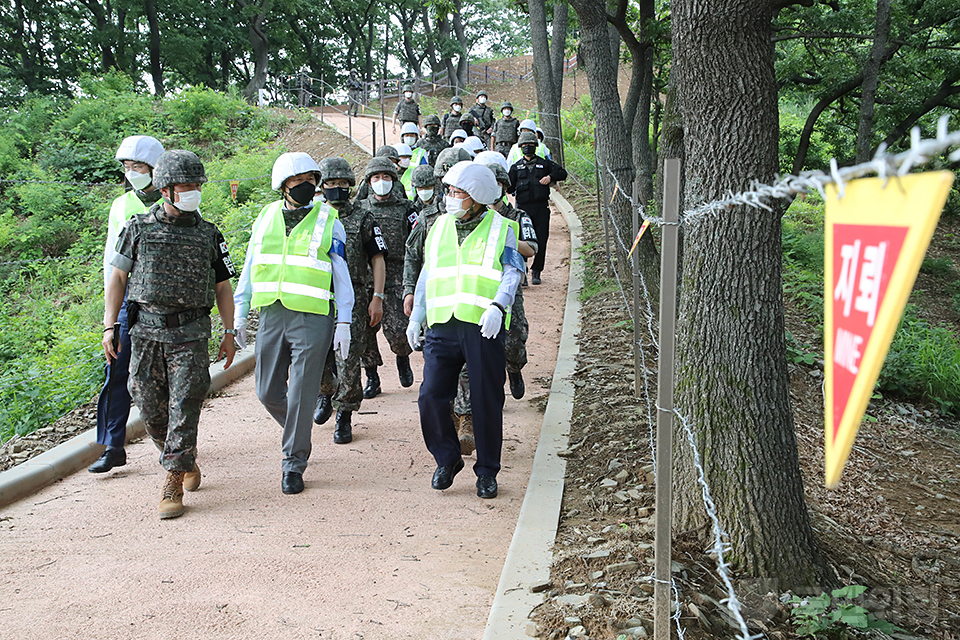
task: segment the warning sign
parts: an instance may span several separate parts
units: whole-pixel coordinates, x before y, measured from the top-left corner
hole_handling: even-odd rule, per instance
[[[231,193],[233,202],[236,203],[237,195],[240,182],[239,180],[231,180],[229,184],[230,184]]]
[[[886,184],[879,178],[856,180],[846,185],[844,197],[838,200],[836,187],[827,188],[825,231],[825,388],[826,484],[830,489],[837,485],[894,334],[935,228],[953,178],[951,172],[934,172],[889,179]]]

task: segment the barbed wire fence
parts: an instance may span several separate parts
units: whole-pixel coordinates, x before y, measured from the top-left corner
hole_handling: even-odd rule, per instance
[[[841,168],[833,158],[829,172],[809,171],[796,176],[779,176],[769,185],[754,179],[747,190],[735,193],[731,191],[717,199],[691,207],[682,212],[680,225],[690,231],[740,206],[773,213],[771,202],[816,192],[826,199],[825,188],[834,184],[841,198],[847,181],[871,175],[887,180],[894,180],[946,153],[948,162],[960,162],[960,131],[949,132],[949,115],[939,118],[936,138],[923,139],[919,128],[912,129],[910,149],[891,156],[883,145],[869,162]],[[566,148],[566,152],[573,152],[581,162],[604,174],[614,184],[614,192],[609,201],[603,196],[603,185],[599,179],[593,190],[575,173],[570,173],[576,186],[586,197],[598,199],[604,228],[609,223],[617,250],[608,252],[607,257],[627,315],[636,324],[643,317],[650,344],[659,351],[650,294],[643,273],[631,264],[619,265],[622,256],[627,256],[631,250],[623,239],[634,234],[624,234],[610,208],[617,195],[627,200],[639,219],[659,227],[665,224],[662,217],[650,215],[632,196],[632,189],[621,184],[613,171],[597,159],[589,159],[572,146]],[[729,536],[720,523],[716,507],[699,452],[694,425],[682,407],[665,408],[656,406],[651,393],[650,370],[646,363],[645,351],[637,333],[632,341],[639,355],[642,368],[644,398],[650,433],[649,439],[651,460],[656,461],[654,434],[654,410],[671,412],[679,422],[690,448],[705,511],[710,522],[713,541],[708,553],[716,554],[717,572],[727,596],[719,602],[725,605],[738,629],[740,640],[753,640],[760,637],[751,635],[742,613],[742,605],[736,594],[728,556],[732,548]],[[623,283],[618,273],[621,269],[639,280],[643,308],[633,309]],[[671,578],[674,615],[679,637],[684,638],[678,615],[681,608],[677,583]],[[566,126],[589,138],[593,135],[577,128],[574,123],[564,119]],[[542,116],[564,118],[558,114],[537,114]],[[655,582],[654,575],[646,578]]]

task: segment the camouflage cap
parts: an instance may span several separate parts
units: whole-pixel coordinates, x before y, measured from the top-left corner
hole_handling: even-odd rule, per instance
[[[164,152],[157,160],[153,175],[153,184],[158,188],[179,184],[201,184],[207,181],[203,163],[196,154],[190,151],[177,149]]]
[[[370,177],[378,173],[386,173],[391,176],[394,181],[398,181],[398,175],[395,164],[389,159],[380,155],[371,159],[368,163],[365,170],[365,181],[369,182]]]
[[[499,163],[494,163],[486,165],[493,172],[498,183],[504,183],[508,188],[512,184],[508,173]]]
[[[413,93],[413,87],[408,84],[403,86],[402,90],[404,93],[409,92]]]
[[[348,161],[342,157],[330,157],[323,160],[320,165],[322,181],[341,179],[347,179],[350,186],[356,186],[356,180],[354,172]]]
[[[414,188],[421,188],[432,187],[437,183],[437,179],[434,173],[434,168],[428,164],[421,164],[414,168],[411,178],[411,183]]]
[[[376,157],[384,157],[389,158],[395,160],[399,160],[399,155],[395,147],[390,145],[384,145],[377,149]]]
[[[513,106],[511,102],[507,101],[504,101],[501,107],[501,111],[508,108],[512,110],[513,110]]]
[[[540,143],[535,133],[526,130],[519,135],[518,145],[521,146],[528,144],[532,144],[536,145]]]
[[[441,122],[439,116],[435,115],[430,115],[425,118],[424,123],[424,127],[435,126],[441,126]]]
[[[483,96],[487,97],[488,95],[486,91],[487,90],[482,89],[477,93],[477,97]]]
[[[452,97],[450,103],[451,105],[456,104],[458,104],[463,105],[463,101],[461,97],[458,95]]]
[[[462,161],[471,159],[470,155],[466,150],[461,147],[452,147],[443,150],[439,153],[435,165],[435,176],[439,178],[443,177],[452,166]]]
[[[468,122],[472,124],[474,124],[474,117],[467,113],[460,116],[459,123],[463,123]]]

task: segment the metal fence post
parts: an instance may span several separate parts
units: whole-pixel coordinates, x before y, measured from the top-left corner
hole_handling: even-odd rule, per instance
[[[323,74],[321,74],[320,81],[320,89],[321,93],[319,97],[320,97],[320,120],[322,124],[324,121],[324,117],[325,95],[323,79]]]
[[[376,151],[376,121],[374,120],[371,124],[371,155],[375,157]]]
[[[680,159],[672,158],[664,162],[664,225],[662,231],[661,260],[660,331],[660,356],[658,366],[656,465],[654,621],[654,640],[671,640],[671,563],[672,529],[672,452],[674,397],[674,369],[679,206],[680,174]]]
[[[597,192],[598,213],[601,218],[603,226],[607,259],[607,276],[612,278],[613,272],[613,257],[610,248],[610,236],[607,219],[603,212],[603,193],[596,144],[594,144],[595,163],[594,161]]]

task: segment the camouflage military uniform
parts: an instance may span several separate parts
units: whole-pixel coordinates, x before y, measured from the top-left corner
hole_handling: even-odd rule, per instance
[[[519,372],[527,362],[526,342],[528,337],[528,324],[524,309],[522,287],[518,287],[515,294],[514,302],[510,309],[511,313],[511,321],[505,341],[506,370],[513,373]],[[521,228],[521,240],[528,242],[536,248],[536,239],[531,222],[524,212],[512,206],[508,203],[504,203],[503,207],[497,212],[508,219],[518,222]],[[532,238],[526,234],[533,234]]]
[[[336,358],[336,377],[333,373],[333,358],[327,356],[319,394],[332,396],[334,408],[350,412],[359,410],[362,401],[361,360],[368,347],[370,333],[368,309],[372,292],[372,279],[368,264],[375,255],[387,253],[387,246],[373,216],[368,210],[347,202],[338,207],[338,216],[346,232],[345,255],[353,286],[355,300],[351,323],[351,341],[346,361],[334,350]]]
[[[418,103],[413,99],[408,100],[404,98],[397,103],[395,108],[394,115],[401,123],[412,122],[419,125],[419,117],[421,113]]]
[[[441,136],[448,141],[453,132],[460,128],[459,121],[464,111],[458,112],[452,110],[444,115]]]
[[[211,331],[210,310],[215,305],[215,285],[236,275],[222,235],[216,227],[193,212],[171,217],[158,203],[145,214],[134,216],[121,232],[112,265],[128,273],[128,301],[139,304],[139,316],[135,310],[130,317],[131,352],[130,390],[151,438],[162,452],[160,462],[167,471],[193,471],[200,409],[210,384],[208,346]]]
[[[493,130],[492,134],[495,138],[496,151],[500,152],[506,159],[512,146],[518,141],[520,121],[512,116],[508,116],[496,121],[493,126]]]
[[[486,104],[475,103],[470,109],[469,112],[475,119],[479,123],[476,128],[477,134],[486,147],[489,148],[491,133],[487,132],[493,125],[495,118],[494,111]]]
[[[375,334],[383,327],[384,334],[394,354],[401,357],[407,357],[412,352],[406,337],[407,318],[403,311],[403,288],[404,254],[401,250],[386,254],[386,276],[383,306],[383,320],[376,327],[367,327],[368,335],[367,349],[362,359],[364,368],[380,367],[382,362]],[[378,201],[374,194],[360,204],[365,210],[370,211],[381,230],[388,247],[405,247],[411,228],[416,220],[416,210],[411,201],[397,198],[392,192],[386,200]],[[372,284],[367,299],[372,295]]]

